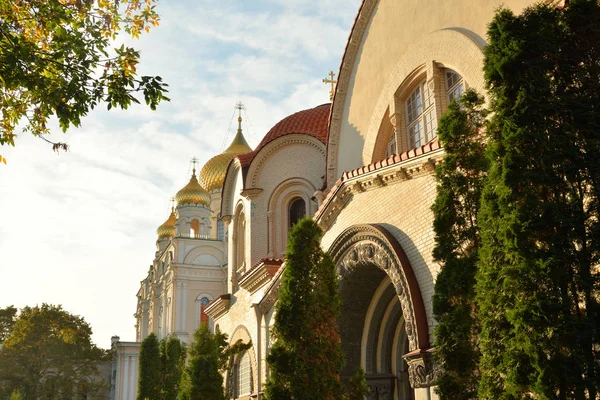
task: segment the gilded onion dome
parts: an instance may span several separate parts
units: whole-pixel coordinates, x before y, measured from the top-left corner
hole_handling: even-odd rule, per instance
[[[200,179],[204,188],[209,192],[216,189],[221,189],[224,181],[228,166],[233,158],[238,155],[248,153],[252,151],[250,147],[243,136],[241,126],[242,120],[241,115],[238,118],[238,127],[237,134],[228,148],[222,153],[210,159],[203,167],[200,174]],[[237,107],[241,110],[240,106]]]
[[[176,194],[175,198],[177,205],[188,204],[202,204],[210,208],[210,203],[211,199],[209,194],[200,184],[196,176],[196,171],[194,167],[192,176],[188,184],[183,188]]]
[[[158,227],[156,232],[159,239],[167,238],[175,236],[175,225],[176,219],[174,211],[174,208],[172,208],[171,213],[169,217],[163,224]]]

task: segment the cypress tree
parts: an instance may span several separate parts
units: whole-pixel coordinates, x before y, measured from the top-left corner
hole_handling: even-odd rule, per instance
[[[491,163],[487,182],[483,192],[479,221],[482,241],[476,287],[481,327],[480,398],[488,399],[598,399],[600,376],[599,305],[600,211],[600,6],[597,0],[571,0],[563,10],[540,4],[527,9],[519,16],[506,9],[498,11],[488,30],[489,43],[485,53],[485,77],[492,99],[493,116],[489,128],[488,156]]]
[[[138,387],[137,400],[161,400],[161,364],[159,342],[155,334],[151,333],[141,343],[139,358],[139,368]]]
[[[223,378],[219,370],[222,361],[224,348],[224,343],[226,344],[225,336],[219,333],[215,334],[211,333],[207,324],[201,324],[194,334],[194,341],[190,347],[188,364],[185,370],[181,392],[181,398],[187,400],[224,400]]]
[[[185,347],[177,337],[170,337],[162,340],[161,345],[162,383],[162,399],[167,400],[176,400],[179,392],[179,388],[185,363],[186,351]]]
[[[323,232],[312,219],[303,219],[292,228],[288,243],[285,268],[282,279],[282,284],[276,306],[275,322],[272,331],[275,342],[267,358],[270,369],[270,375],[265,387],[265,397],[270,400],[303,400],[314,399],[317,393],[319,399],[342,399],[343,386],[339,375],[343,364],[337,320],[340,310],[337,277],[334,264],[330,256],[324,253],[319,245]]]
[[[350,379],[349,384],[348,390],[344,399],[345,400],[364,400],[365,396],[367,396],[369,392],[369,389],[366,382],[366,378],[364,370],[359,366],[354,373]]]
[[[441,368],[437,391],[441,399],[463,400],[476,399],[479,376],[478,365],[480,355],[477,342],[479,328],[474,293],[475,279],[480,241],[477,220],[480,199],[488,164],[484,151],[485,145],[481,134],[487,113],[482,107],[484,99],[471,89],[458,99],[451,103],[447,111],[440,120],[437,133],[445,152],[444,158],[436,170],[437,196],[432,209],[434,213],[435,246],[433,252],[434,259],[442,266],[436,281],[433,302],[434,315],[439,323],[435,329],[436,356]]]

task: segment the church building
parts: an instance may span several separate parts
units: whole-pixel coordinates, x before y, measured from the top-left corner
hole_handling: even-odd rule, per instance
[[[251,349],[235,357],[231,373],[225,378],[227,399],[260,399],[270,369],[265,359],[271,345],[270,330],[285,260],[288,229],[303,216],[312,216],[325,231],[321,246],[333,256],[340,279],[342,313],[339,323],[346,366],[341,374],[347,379],[359,365],[365,370],[370,391],[369,400],[436,400],[434,388],[436,368],[432,355],[435,346],[432,298],[439,267],[431,258],[434,244],[432,204],[436,194],[434,171],[444,152],[436,138],[437,122],[451,101],[469,87],[485,95],[483,61],[487,25],[501,4],[519,13],[533,0],[483,0],[475,1],[363,0],[342,57],[332,103],[297,112],[274,124],[254,151],[248,147],[240,128],[229,149],[208,161],[197,178],[195,169],[188,184],[175,196],[176,204],[166,222],[159,227],[155,259],[139,289],[136,322],[138,343],[152,331],[161,338],[172,333],[189,343],[194,330],[204,321],[228,334],[230,342],[252,342]],[[129,350],[115,360],[115,387],[125,387],[123,371],[137,375],[136,350],[129,343]],[[115,399],[133,399],[119,390],[115,389]]]

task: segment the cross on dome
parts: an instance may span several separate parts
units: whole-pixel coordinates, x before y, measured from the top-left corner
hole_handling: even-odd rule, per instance
[[[322,81],[327,84],[331,84],[330,97],[330,102],[331,100],[332,102],[335,91],[335,86],[337,82],[338,81],[333,78],[335,78],[335,74],[333,71],[329,71],[331,72],[327,75],[331,78],[329,79],[324,78]]]

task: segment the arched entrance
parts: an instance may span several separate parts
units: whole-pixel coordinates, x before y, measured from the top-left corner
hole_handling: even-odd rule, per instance
[[[358,225],[347,229],[336,239],[330,250],[340,277],[340,288],[342,300],[342,313],[339,321],[343,351],[346,357],[346,366],[342,372],[343,378],[349,378],[360,364],[367,374],[367,383],[371,390],[369,400],[406,400],[414,398],[414,389],[431,386],[434,380],[435,371],[432,362],[427,320],[422,297],[414,272],[402,248],[393,236],[379,225]]]

